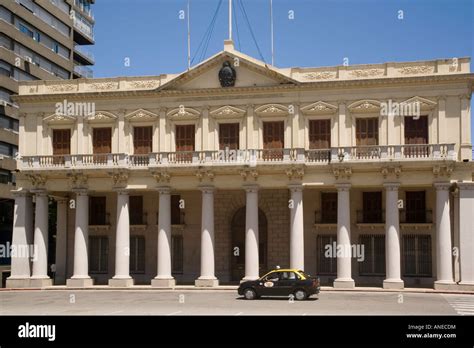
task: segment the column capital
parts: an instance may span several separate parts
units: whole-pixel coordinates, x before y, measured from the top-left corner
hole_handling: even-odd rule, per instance
[[[48,196],[48,192],[44,189],[33,189],[30,191],[36,195],[34,196]]]
[[[461,190],[474,190],[474,182],[458,182],[456,184],[460,191]]]
[[[198,187],[200,191],[204,194],[210,194],[214,193],[215,189],[215,187],[210,185],[203,185]]]
[[[340,184],[335,184],[336,189],[339,191],[349,191],[352,185],[349,183],[338,183]]]
[[[291,192],[302,192],[304,188],[305,187],[301,184],[289,184],[288,187]]]
[[[130,190],[125,188],[114,188],[114,190],[117,194],[118,195],[128,195],[130,194]]]
[[[386,190],[395,191],[397,191],[399,189],[400,185],[401,184],[397,182],[394,182],[390,183],[384,183],[383,185]]]
[[[10,191],[15,198],[18,197],[27,197],[31,196],[31,193],[29,191],[22,189],[18,190],[12,190]]]
[[[161,194],[165,194],[169,195],[171,192],[171,187],[167,186],[160,186],[156,188],[160,195]]]
[[[442,191],[449,190],[451,187],[451,183],[449,182],[437,182],[432,185],[436,188],[437,191]]]
[[[254,184],[250,184],[248,185],[243,185],[244,190],[248,193],[257,192],[258,192],[259,188],[259,186]]]
[[[88,192],[89,193],[87,189],[81,188],[77,188],[79,189],[73,189],[72,191],[78,196],[88,196]]]
[[[67,203],[69,199],[69,197],[53,196],[52,198],[59,204]]]

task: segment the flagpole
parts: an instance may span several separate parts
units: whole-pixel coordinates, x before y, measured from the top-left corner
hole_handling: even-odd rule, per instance
[[[272,62],[272,66],[274,66],[274,34],[273,15],[273,0],[270,0],[270,10],[271,28],[271,48]]]
[[[190,23],[190,0],[188,0],[187,7],[187,18],[188,36],[188,70],[190,69],[191,63],[191,42]]]
[[[229,0],[229,40],[232,40],[232,0]]]

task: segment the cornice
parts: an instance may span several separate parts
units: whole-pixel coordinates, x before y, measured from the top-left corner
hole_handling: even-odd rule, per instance
[[[284,91],[296,91],[294,92],[309,90],[351,88],[355,87],[398,86],[408,84],[463,82],[474,83],[474,73],[468,74],[462,74],[431,76],[390,77],[386,78],[333,81],[325,81],[307,82],[296,85],[292,84],[283,84],[272,86],[232,87],[224,88],[208,88],[192,90],[141,90],[143,91],[131,90],[123,91],[117,90],[96,92],[84,91],[75,91],[75,93],[38,94],[34,95],[17,95],[11,97],[16,102],[55,101],[63,99],[74,100],[82,100],[86,97],[92,99],[108,99],[130,97],[156,97],[191,96],[210,96],[227,95],[247,93],[251,94]]]

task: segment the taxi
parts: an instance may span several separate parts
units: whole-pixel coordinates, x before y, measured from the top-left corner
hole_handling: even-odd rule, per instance
[[[241,283],[238,289],[238,294],[245,297],[245,299],[251,300],[256,299],[262,296],[283,296],[287,297],[292,296],[297,300],[304,300],[314,294],[318,294],[320,291],[320,281],[319,277],[312,277],[301,270],[295,269],[276,269],[269,272],[257,280],[249,281],[245,281]]]

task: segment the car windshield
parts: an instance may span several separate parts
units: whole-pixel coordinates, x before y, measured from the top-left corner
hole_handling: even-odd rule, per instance
[[[298,270],[298,272],[304,276],[306,278],[311,278],[311,276],[303,271],[302,270]]]

